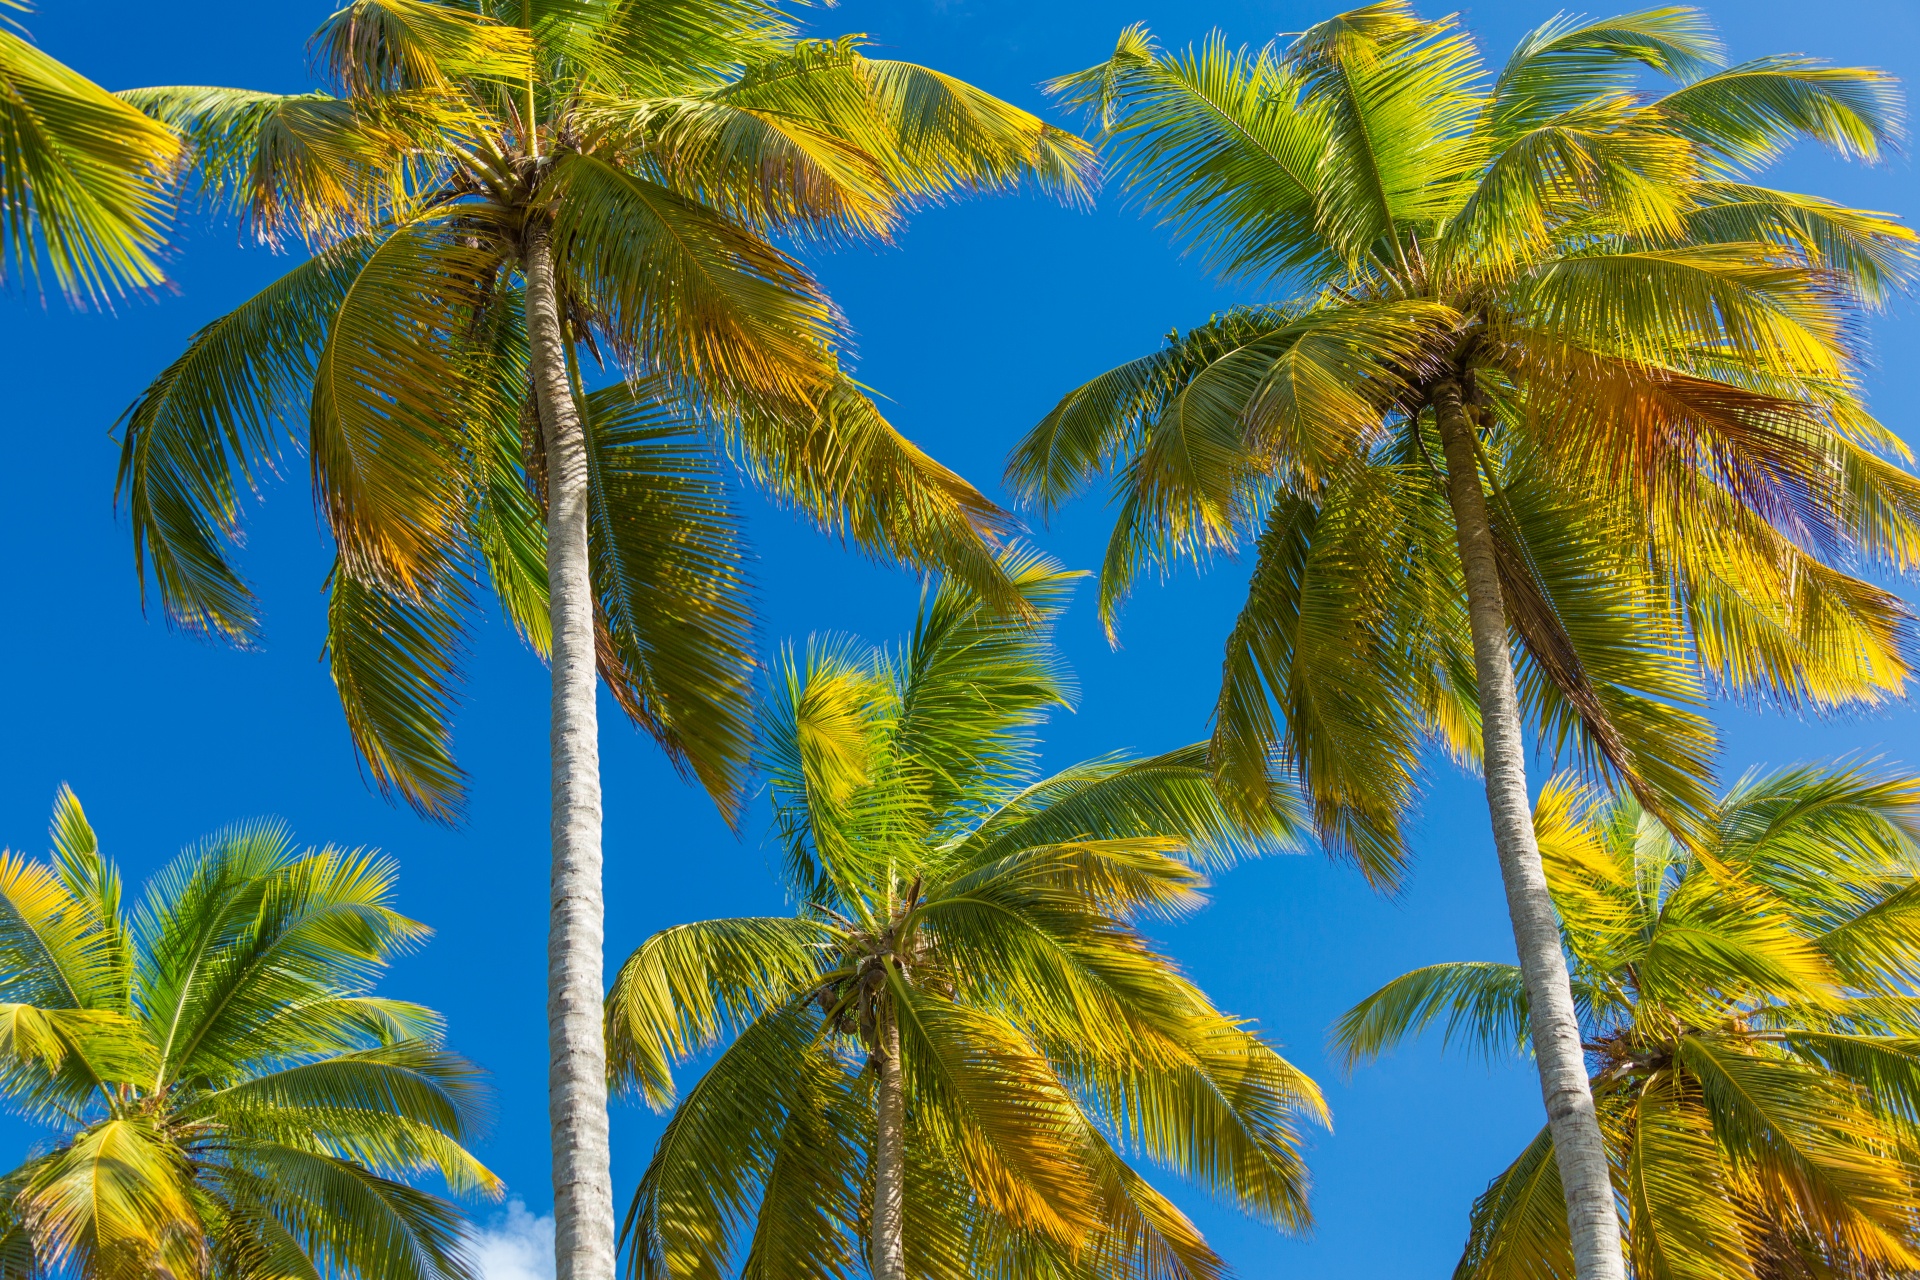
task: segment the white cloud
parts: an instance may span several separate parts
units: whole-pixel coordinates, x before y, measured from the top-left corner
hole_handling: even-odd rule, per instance
[[[533,1215],[520,1200],[510,1200],[504,1215],[496,1215],[488,1225],[474,1231],[468,1244],[479,1280],[555,1280],[554,1221],[550,1215]]]

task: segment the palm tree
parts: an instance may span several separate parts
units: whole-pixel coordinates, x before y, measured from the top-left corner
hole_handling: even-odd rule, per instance
[[[1708,816],[1710,837],[1691,851],[1631,797],[1603,802],[1565,778],[1549,783],[1534,810],[1535,827],[1557,906],[1635,1276],[1828,1277],[1870,1279],[1920,1269],[1920,1135],[1920,1012],[1912,995],[1920,944],[1912,922],[1920,888],[1920,779],[1848,767],[1804,767],[1742,779]],[[1349,1061],[1373,1057],[1444,1016],[1446,1033],[1494,1054],[1528,1049],[1527,991],[1513,965],[1466,963],[1429,966],[1395,980],[1347,1013],[1335,1034]],[[1543,1131],[1475,1204],[1471,1234],[1457,1277],[1565,1277],[1571,1263],[1552,1137]]]
[[[1324,842],[1389,881],[1405,858],[1401,827],[1429,742],[1482,764],[1581,1280],[1623,1275],[1604,1150],[1529,812],[1523,722],[1627,787],[1686,839],[1699,833],[1714,733],[1698,710],[1708,678],[1737,693],[1823,707],[1886,697],[1904,686],[1905,605],[1839,566],[1915,562],[1920,486],[1893,461],[1905,448],[1865,412],[1857,379],[1858,313],[1904,281],[1920,241],[1890,218],[1755,184],[1756,171],[1801,136],[1871,159],[1897,134],[1898,94],[1885,75],[1777,57],[1726,68],[1699,14],[1669,7],[1591,23],[1556,17],[1489,75],[1465,31],[1392,1],[1332,18],[1280,49],[1163,51],[1134,27],[1105,64],[1058,82],[1070,100],[1091,107],[1138,194],[1225,271],[1295,300],[1236,308],[1071,392],[1024,441],[1008,466],[1012,484],[1045,509],[1111,466],[1120,507],[1101,586],[1108,617],[1138,571],[1258,543],[1245,606],[1228,643],[1211,757],[1229,791],[1260,786],[1276,766],[1300,779]],[[1643,92],[1649,72],[1678,81],[1669,92]]]
[[[600,1006],[604,994],[596,670],[624,712],[734,815],[747,751],[751,658],[741,536],[719,472],[723,453],[769,492],[877,554],[969,575],[1011,602],[988,545],[1007,522],[990,501],[900,437],[836,361],[831,305],[776,238],[828,241],[884,238],[916,204],[1031,177],[1077,192],[1085,146],[981,91],[921,66],[865,58],[855,40],[805,41],[771,0],[495,0],[486,4],[353,0],[317,32],[314,50],[339,92],[280,95],[202,88],[144,89],[127,96],[189,138],[205,197],[237,207],[263,238],[305,237],[315,256],[202,332],[127,414],[121,477],[143,583],[149,568],[168,618],[189,629],[247,643],[257,630],[251,596],[230,561],[242,493],[273,469],[280,421],[304,401],[315,493],[336,546],[328,637],[332,670],[355,741],[380,786],[436,817],[457,814],[463,792],[449,737],[464,619],[483,575],[522,634],[552,662],[553,840],[549,1022],[560,1274],[568,1280],[608,1280],[615,1258]],[[624,376],[587,395],[587,366],[606,360]]]
[[[391,910],[394,863],[372,852],[296,848],[287,830],[271,823],[230,828],[186,852],[152,881],[139,907],[123,906],[121,881],[72,793],[63,788],[55,804],[50,862],[0,852],[0,1088],[17,1112],[58,1132],[58,1140],[0,1179],[0,1273],[21,1280],[47,1276],[251,1280],[338,1275],[363,1280],[453,1280],[471,1275],[456,1206],[407,1184],[413,1175],[438,1174],[453,1190],[498,1193],[499,1181],[467,1151],[483,1095],[477,1069],[440,1045],[441,1020],[428,1008],[371,994],[389,958],[418,944],[430,931]]]
[[[179,159],[181,144],[173,132],[38,49],[0,11],[0,283],[5,283],[10,269],[37,281],[42,270],[50,268],[57,288],[74,303],[103,303],[126,289],[152,286],[163,278],[155,257],[163,242],[168,217],[161,182]],[[14,0],[0,0],[0,10],[25,8]]]
[[[1254,827],[1235,825],[1218,802],[1199,746],[1135,761],[1112,755],[1039,778],[1033,727],[1071,694],[1044,627],[1000,615],[952,578],[924,605],[913,635],[900,650],[868,650],[841,638],[787,653],[763,709],[764,753],[793,917],[719,919],[662,930],[625,961],[606,1004],[613,1078],[663,1110],[675,1101],[671,1065],[730,1041],[674,1111],[626,1218],[632,1274],[643,1277],[740,1276],[935,1276],[1216,1277],[1226,1272],[1190,1222],[1127,1164],[1131,1147],[1286,1228],[1309,1221],[1297,1126],[1326,1118],[1318,1089],[1240,1021],[1218,1011],[1139,930],[1143,922],[1183,916],[1202,902],[1203,869],[1288,843],[1300,825],[1286,795],[1274,794]],[[1072,575],[1033,555],[1012,554],[1008,574],[1045,624],[1063,604]]]

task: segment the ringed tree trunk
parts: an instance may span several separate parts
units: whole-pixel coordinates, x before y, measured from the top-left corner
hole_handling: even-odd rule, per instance
[[[1550,896],[1533,826],[1525,765],[1525,752],[1494,545],[1473,434],[1459,381],[1448,378],[1435,387],[1433,397],[1465,580],[1483,730],[1485,784],[1508,907],[1529,1007],[1530,1030],[1563,1189],[1578,1280],[1626,1280],[1617,1213],[1605,1146],[1592,1096],[1556,911]]]
[[[551,872],[548,962],[549,1110],[552,1147],[557,1280],[614,1280],[615,1244],[603,1014],[602,808],[597,739],[595,615],[588,542],[588,461],[582,419],[573,401],[548,229],[536,224],[527,233],[524,256],[530,368],[546,452],[548,496],[547,553],[552,637],[551,762]]]
[[[878,1031],[879,1077],[876,1098],[875,1172],[871,1230],[870,1268],[874,1280],[908,1280],[904,1254],[905,1127],[904,1077],[900,1060],[900,1033],[894,1012],[883,1006]]]

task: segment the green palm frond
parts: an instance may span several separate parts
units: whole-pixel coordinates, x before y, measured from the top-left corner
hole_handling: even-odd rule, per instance
[[[1181,238],[1200,247],[1208,266],[1223,274],[1254,273],[1280,275],[1333,265],[1337,252],[1312,217],[1324,182],[1319,163],[1328,143],[1329,126],[1322,114],[1300,102],[1301,84],[1275,51],[1230,50],[1220,36],[1176,55],[1162,51],[1142,26],[1124,30],[1108,63],[1054,81],[1049,87],[1070,105],[1083,107],[1100,122],[1121,170],[1137,177],[1141,196]]]
[[[785,1126],[796,1112],[807,1113],[809,1088],[825,1085],[828,1072],[802,1004],[795,1002],[750,1022],[678,1104],[660,1139],[624,1222],[623,1232],[633,1273],[649,1278],[725,1274],[735,1246],[729,1229],[751,1210],[753,1189],[769,1175]],[[827,1186],[846,1181],[851,1170],[844,1165],[823,1170]],[[851,1161],[853,1153],[838,1143],[819,1152]]]
[[[1661,122],[1709,151],[1734,172],[1749,171],[1777,157],[1796,137],[1812,137],[1843,155],[1872,160],[1898,144],[1903,134],[1903,103],[1895,81],[1882,71],[1858,68],[1836,68],[1808,58],[1773,56],[1752,60],[1692,81],[1656,100],[1649,109]]]
[[[1076,691],[1070,675],[1051,649],[1051,624],[1064,609],[1078,575],[1034,551],[1012,547],[1001,559],[1001,570],[1025,606],[1020,617],[1001,614],[968,585],[949,579],[941,584],[894,665],[900,706],[894,734],[895,748],[921,772],[924,801],[935,821],[952,821],[965,809],[990,803],[1029,768],[1028,732],[1054,708],[1071,708]]]
[[[25,1222],[38,1247],[51,1255],[73,1259],[95,1276],[131,1278],[158,1268],[194,1268],[204,1247],[190,1188],[187,1155],[150,1122],[112,1118],[82,1134],[54,1156],[40,1162],[15,1200],[13,1211]]]
[[[693,774],[730,815],[742,798],[750,729],[751,617],[739,520],[696,423],[687,421],[665,387],[655,384],[635,389],[617,385],[585,397],[582,405],[587,425],[593,579],[599,591],[600,667],[602,677],[629,718],[651,734],[675,764]]]
[[[790,41],[796,30],[790,15],[766,0],[530,0],[485,0],[497,19],[514,24],[530,23],[548,63],[578,76],[587,88],[646,98],[692,86],[711,88],[725,83],[734,68]],[[548,73],[560,89],[566,87],[566,80]]]
[[[419,812],[446,821],[456,818],[465,802],[465,777],[452,756],[451,718],[458,700],[465,620],[471,607],[465,583],[455,575],[423,597],[401,594],[355,572],[344,559],[338,559],[329,582],[327,659],[355,747],[383,795],[400,795]]]
[[[867,109],[865,85],[852,67],[813,59],[804,45],[785,59],[755,67],[716,96],[634,101],[616,97],[590,106],[582,113],[587,126],[603,137],[602,148],[656,154],[671,186],[764,233],[790,229],[827,240],[889,236],[900,215],[880,162],[853,136],[827,122],[836,114],[859,115]]]
[[[1304,96],[1324,113],[1328,140],[1318,156],[1315,224],[1350,270],[1369,264],[1390,268],[1402,251],[1402,230],[1434,222],[1457,204],[1480,159],[1467,130],[1479,104],[1471,87],[1482,71],[1472,39],[1449,21],[1420,21],[1407,3],[1383,3],[1331,19],[1301,34],[1287,50],[1286,60],[1300,78]]]
[[[384,1178],[346,1160],[287,1144],[246,1142],[237,1145],[219,1181],[236,1187],[236,1199],[253,1189],[303,1241],[308,1255],[364,1276],[381,1275],[407,1280],[459,1280],[471,1274],[464,1224],[453,1204],[393,1179]]]
[[[72,892],[57,870],[10,852],[0,853],[0,960],[6,976],[0,992],[7,998],[47,1009],[114,1008],[119,989],[115,950],[99,916],[83,907],[75,910]]]
[[[876,655],[845,638],[813,639],[803,658],[789,646],[775,667],[773,683],[760,708],[761,767],[767,775],[776,833],[785,849],[785,878],[788,891],[805,902],[833,903],[858,915],[865,907],[859,875],[891,850],[887,836],[924,818],[891,765],[886,739],[897,711],[897,694],[875,663]],[[875,837],[872,849],[857,837],[864,831]]]
[[[1405,1038],[1422,1033],[1442,1014],[1446,1015],[1443,1042],[1465,1041],[1490,1058],[1524,1049],[1527,1041],[1527,998],[1519,970],[1511,965],[1469,962],[1430,966],[1402,975],[1352,1008],[1337,1022],[1332,1037],[1346,1068],[1389,1051]]]
[[[453,6],[417,0],[354,0],[330,16],[315,33],[311,47],[317,61],[346,92],[357,95],[404,89],[442,89],[466,79],[521,80],[534,70],[532,33]]]
[[[838,932],[821,922],[780,918],[744,918],[678,926],[655,935],[623,964],[606,999],[610,1069],[613,1082],[641,1091],[651,1105],[664,1110],[675,1101],[669,1063],[688,1059],[762,1016],[811,993],[831,968]]]
[[[1305,1124],[1328,1124],[1328,1111],[1316,1085],[1252,1033],[1219,1018],[1193,1036],[1191,1061],[1181,1067],[1153,1072],[1117,1073],[1105,1093],[1119,1137],[1151,1158],[1238,1205],[1244,1211],[1284,1230],[1301,1231],[1311,1227],[1307,1173],[1301,1148]]]
[[[1691,1082],[1669,1073],[1651,1079],[1639,1092],[1631,1117],[1634,1139],[1624,1172],[1625,1198],[1634,1228],[1631,1243],[1636,1275],[1672,1277],[1676,1280],[1707,1280],[1755,1275],[1745,1233],[1753,1213],[1737,1201],[1721,1172],[1705,1102]]]
[[[716,393],[772,394],[804,402],[823,378],[831,319],[827,305],[800,266],[772,246],[702,204],[586,153],[560,159],[549,182],[556,252],[579,299],[598,316],[636,370],[671,370]]]
[[[811,405],[756,399],[723,416],[718,428],[735,462],[755,484],[820,527],[876,556],[926,571],[939,570],[957,577],[1004,608],[1019,610],[1018,597],[1000,569],[995,549],[1018,524],[960,476],[935,461],[888,422],[863,387],[842,374]]]
[[[1069,1243],[1088,1228],[1096,1210],[1083,1176],[1082,1156],[1072,1139],[1074,1102],[1053,1071],[1029,1043],[992,1015],[924,995],[897,981],[889,982],[913,1094],[924,1099],[930,1119],[944,1128],[972,1188],[1008,1223]]]
[[[1716,736],[1700,710],[1703,697],[1681,628],[1663,614],[1663,584],[1645,568],[1630,528],[1569,500],[1553,481],[1523,466],[1506,474],[1492,505],[1503,595],[1524,656],[1517,675],[1521,699],[1531,704],[1545,744],[1612,772],[1675,831],[1689,831],[1711,805],[1708,787]]]
[[[1920,242],[1914,231],[1888,215],[1856,210],[1818,197],[1736,182],[1714,182],[1695,184],[1690,191],[1696,206],[1683,216],[1682,239],[1707,244],[1753,243],[1774,244],[1790,250],[1813,268],[1832,273],[1859,291],[1862,301],[1878,305],[1908,286],[1914,278]]]
[[[983,861],[1021,849],[1081,840],[1144,838],[1158,834],[1178,836],[1188,857],[1206,868],[1225,867],[1247,855],[1296,848],[1306,837],[1306,821],[1300,797],[1288,785],[1290,778],[1278,777],[1265,806],[1252,805],[1243,813],[1230,813],[1223,803],[1207,763],[1205,744],[1193,744],[1152,758],[1098,760],[1054,775],[1020,791],[993,811],[968,839],[963,857]]]
[[[243,218],[257,239],[275,246],[296,239],[323,246],[407,212],[429,166],[421,157],[422,144],[450,122],[448,101],[436,93],[410,92],[346,99],[323,93],[280,94],[205,86],[162,86],[125,91],[118,97],[159,124],[179,131],[192,161],[182,180],[184,192],[208,203],[215,211]]]
[[[56,287],[74,303],[104,305],[129,289],[144,289],[162,281],[158,257],[171,218],[162,183],[182,153],[179,136],[41,51],[16,32],[0,27],[0,284],[12,273],[36,281],[42,269],[51,271]]]
[[[1010,188],[1023,179],[1072,201],[1088,199],[1093,168],[1092,152],[1080,138],[936,69],[900,61],[862,59],[861,69],[884,145],[876,148],[892,186],[918,203],[958,194]]]
[[[1492,86],[1489,105],[1480,127],[1503,144],[1589,102],[1633,89],[1638,70],[1648,68],[1685,83],[1717,68],[1724,60],[1724,50],[1700,11],[1679,7],[1661,7],[1593,21],[1561,14],[1528,33],[1516,46]]]
[[[356,239],[320,254],[205,328],[124,414],[118,488],[133,525],[136,568],[145,594],[149,562],[167,620],[188,630],[248,643],[258,629],[251,593],[229,561],[229,549],[238,541],[241,498],[271,475],[283,448],[277,432],[289,420],[327,340],[334,315],[376,245]]]
[[[472,370],[459,352],[459,335],[500,263],[497,249],[483,241],[476,245],[451,218],[431,217],[394,230],[372,250],[339,301],[313,374],[310,419],[313,485],[352,572],[408,594],[424,594],[438,584],[445,561],[458,559],[465,517],[466,429],[461,414],[474,394],[467,386]]]
[[[1395,883],[1406,859],[1399,821],[1416,793],[1410,762],[1423,731],[1421,679],[1435,659],[1396,646],[1398,613],[1421,607],[1420,560],[1409,563],[1405,548],[1435,513],[1419,496],[1417,479],[1388,468],[1370,467],[1343,478],[1337,499],[1323,504],[1286,496],[1271,504],[1244,607],[1229,641],[1211,751],[1231,797],[1263,797],[1272,788],[1271,774],[1284,771],[1296,778],[1323,846],[1355,862],[1375,884]],[[1444,632],[1430,631],[1427,645],[1448,640]]]

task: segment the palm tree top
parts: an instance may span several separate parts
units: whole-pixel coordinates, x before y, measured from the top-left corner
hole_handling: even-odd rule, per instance
[[[1320,1092],[1242,1020],[1221,1012],[1145,935],[1150,924],[1183,917],[1203,904],[1206,869],[1294,845],[1302,823],[1291,797],[1277,793],[1263,823],[1237,823],[1217,801],[1198,746],[1137,760],[1109,756],[1040,776],[1034,727],[1071,692],[1046,633],[1076,576],[1035,555],[1012,551],[1004,563],[1042,625],[1006,618],[952,580],[928,596],[912,635],[898,648],[870,648],[840,637],[788,652],[775,671],[763,714],[764,763],[794,916],[713,920],[662,930],[626,961],[606,1002],[612,1080],[674,1113],[634,1201],[626,1227],[635,1274],[844,1275],[873,1235],[872,1274],[887,1277],[886,1241],[910,1274],[1041,1274],[1082,1265],[1113,1276],[1221,1276],[1225,1267],[1190,1222],[1127,1164],[1144,1156],[1285,1229],[1309,1223],[1301,1128],[1327,1119]],[[682,1097],[672,1066],[724,1044],[718,1059]],[[902,1191],[891,1228],[880,1211],[883,1183]],[[887,1098],[900,1098],[900,1129],[887,1129]]]
[[[867,56],[858,40],[808,41],[778,6],[590,0],[468,5],[412,0],[355,0],[324,22],[312,47],[327,90],[287,95],[198,86],[147,88],[123,96],[183,135],[192,151],[179,190],[235,212],[264,241],[305,243],[314,256],[201,333],[126,414],[120,486],[133,525],[136,566],[174,624],[242,644],[257,638],[256,601],[234,561],[246,497],[276,473],[292,420],[302,414],[316,500],[335,543],[329,657],[355,739],[378,785],[437,818],[458,814],[464,781],[450,751],[463,627],[484,580],[515,627],[544,655],[551,641],[546,568],[549,462],[534,384],[567,387],[584,420],[600,674],[623,710],[732,815],[741,797],[752,662],[744,545],[722,462],[818,525],[888,559],[960,573],[1017,607],[992,554],[1013,518],[897,432],[843,365],[844,322],[795,251],[808,244],[885,239],[909,211],[930,201],[1029,179],[1068,194],[1084,191],[1091,161],[1080,139],[965,83],[923,66]],[[527,262],[550,254],[557,344],[535,356],[527,317]]]
[[[1008,574],[1040,622],[1000,617],[964,583],[945,580],[926,602],[911,636],[899,649],[871,649],[847,638],[815,639],[803,656],[789,647],[775,667],[774,686],[760,713],[761,756],[790,891],[801,904],[868,926],[884,920],[891,905],[867,898],[868,885],[925,883],[1054,828],[1061,839],[1082,835],[1067,826],[1092,812],[1063,804],[1066,797],[1110,774],[1140,776],[1119,757],[1097,760],[1042,780],[1038,772],[1036,729],[1052,709],[1072,707],[1073,679],[1051,646],[1051,630],[1079,576],[1036,553],[1016,548],[1002,557]],[[1132,815],[1138,823],[1164,822],[1184,835],[1179,851],[1199,867],[1220,867],[1247,853],[1292,845],[1303,833],[1291,793],[1277,789],[1255,822],[1238,826],[1203,791],[1176,785],[1156,797],[1159,805]]]
[[[1920,1238],[1911,1216],[1920,1160],[1910,1121],[1920,1107],[1920,1008],[1913,997],[1920,956],[1912,915],[1920,898],[1920,778],[1867,763],[1751,772],[1730,788],[1712,813],[1711,839],[1689,849],[1631,798],[1605,799],[1565,777],[1545,787],[1536,808],[1537,829],[1563,931],[1596,1099],[1611,1149],[1631,1249],[1641,1271],[1771,1277],[1813,1264],[1839,1276],[1866,1277],[1920,1265]],[[1433,965],[1402,976],[1356,1006],[1338,1023],[1334,1043],[1352,1065],[1430,1027],[1491,1057],[1529,1049],[1527,1000],[1513,966],[1480,962]],[[1567,1252],[1551,1141],[1536,1140],[1476,1204],[1462,1278],[1550,1274]]]
[[[395,864],[371,850],[300,849],[278,823],[239,825],[207,839],[156,874],[139,903],[125,903],[121,879],[70,790],[56,801],[50,861],[0,853],[0,1087],[12,1109],[58,1136],[0,1182],[0,1252],[13,1274],[46,1274],[74,1265],[95,1276],[314,1276],[331,1267],[356,1277],[457,1280],[469,1274],[457,1209],[407,1183],[434,1174],[456,1192],[500,1193],[500,1181],[466,1149],[485,1118],[485,1090],[477,1069],[442,1046],[442,1019],[427,1007],[374,994],[375,981],[393,957],[421,944],[430,931],[391,909]]]
[[[1802,138],[1868,161],[1891,153],[1905,134],[1901,94],[1886,73],[1776,56],[1730,65],[1698,10],[1662,7],[1595,21],[1558,17],[1523,38],[1503,66],[1488,66],[1456,18],[1428,21],[1400,2],[1340,14],[1282,46],[1235,51],[1219,36],[1175,53],[1130,27],[1106,63],[1054,82],[1057,93],[1094,113],[1114,168],[1212,267],[1284,297],[1233,308],[1069,392],[1019,445],[1006,469],[1015,492],[1044,512],[1111,470],[1118,512],[1099,583],[1108,626],[1141,572],[1258,544],[1247,609],[1229,643],[1214,746],[1224,777],[1259,779],[1277,759],[1298,767],[1327,802],[1322,832],[1389,879],[1402,854],[1392,818],[1415,794],[1411,773],[1370,762],[1411,759],[1425,738],[1468,760],[1482,750],[1467,650],[1439,416],[1458,401],[1469,457],[1484,476],[1507,622],[1520,645],[1521,699],[1548,742],[1630,787],[1683,834],[1709,803],[1713,732],[1697,710],[1710,690],[1816,709],[1882,702],[1905,687],[1911,617],[1898,597],[1853,570],[1913,568],[1920,496],[1903,442],[1869,413],[1861,381],[1863,316],[1909,285],[1920,262],[1920,237],[1894,217],[1758,184],[1762,169]]]

